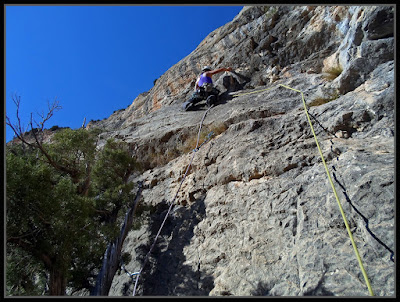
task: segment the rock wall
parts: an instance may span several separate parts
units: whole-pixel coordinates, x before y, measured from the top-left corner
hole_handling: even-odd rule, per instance
[[[375,296],[395,296],[394,177],[394,6],[258,6],[245,8],[229,23],[213,32],[189,55],[173,66],[158,79],[151,90],[138,96],[130,107],[115,113],[107,119],[88,124],[105,129],[102,138],[114,137],[129,142],[134,155],[146,162],[146,172],[133,176],[131,182],[144,181],[142,205],[152,210],[142,212],[136,219],[141,222],[128,235],[123,248],[133,259],[125,268],[132,271],[139,270],[181,181],[192,154],[199,125],[205,111],[204,106],[193,112],[180,112],[180,105],[191,93],[195,78],[203,65],[232,67],[235,72],[223,74],[216,78],[216,83],[223,94],[222,101],[209,111],[204,121],[203,139],[211,130],[216,134],[196,152],[191,169],[184,182],[154,250],[140,278],[136,295],[151,296],[305,296],[309,295],[340,296],[368,296],[368,291],[304,111],[301,94],[278,85],[286,85],[303,92],[320,146],[374,292]],[[133,279],[122,272],[116,275],[109,296],[132,295]],[[235,92],[244,94],[233,98]]]

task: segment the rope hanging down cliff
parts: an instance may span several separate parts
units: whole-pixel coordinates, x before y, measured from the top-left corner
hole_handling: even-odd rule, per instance
[[[146,256],[142,266],[140,270],[137,272],[131,275],[131,276],[135,275],[136,277],[133,293],[133,296],[135,296],[136,291],[139,278],[147,262],[154,247],[159,236],[168,216],[172,209],[174,205],[174,202],[178,194],[185,179],[190,168],[195,155],[202,145],[206,143],[211,137],[213,134],[213,132],[210,132],[204,142],[199,146],[199,143],[201,131],[204,119],[209,111],[214,105],[211,105],[206,111],[204,114],[200,123],[198,134],[197,141],[195,149],[192,150],[193,152],[190,162],[182,179],[175,195],[170,204],[169,208],[159,229],[154,239],[152,246],[151,246],[149,251]]]
[[[348,222],[339,199],[334,185],[327,166],[320,147],[317,138],[310,118],[308,112],[303,92],[299,90],[281,84],[277,84],[284,88],[289,89],[301,93],[303,103],[305,112],[312,132],[323,164],[324,166],[335,197],[337,201],[341,214],[349,236],[351,242],[357,259],[364,278],[370,294],[372,296],[374,295],[369,281],[360,256],[355,242],[352,235]],[[253,93],[257,93],[261,91],[265,91],[273,88],[273,87],[265,89],[248,93],[238,94],[233,95],[234,97],[239,96],[251,94]]]
[[[360,216],[363,219],[365,227],[368,233],[380,244],[386,249],[390,252],[390,260],[395,263],[394,256],[394,251],[390,248],[380,239],[373,233],[369,227],[369,222],[367,218],[354,206],[347,194],[345,187],[339,181],[336,176],[335,172],[332,172],[335,181],[341,188],[346,200],[350,205]],[[337,138],[336,134],[333,133],[328,130],[320,123],[316,117],[309,112],[309,107],[308,109],[306,106],[308,115],[322,128],[324,132]],[[275,87],[271,87],[269,88],[255,91],[247,93],[239,94],[233,94],[234,97],[239,96],[262,92],[262,91],[266,91],[271,89]],[[335,165],[331,165],[332,169],[336,171]],[[331,146],[331,151],[333,143],[332,140],[330,140]],[[285,86],[281,85],[280,86],[287,88]]]
[[[277,84],[284,88],[289,89],[301,93],[303,103],[305,112],[312,132],[323,164],[325,168],[329,181],[333,190],[334,195],[336,199],[349,236],[351,242],[357,259],[363,275],[370,294],[372,296],[374,295],[369,281],[356,245],[353,238],[348,222],[339,199],[334,185],[327,166],[320,147],[308,112],[303,92],[299,90],[281,84]],[[146,256],[143,264],[141,269],[136,273],[129,275],[136,276],[135,287],[134,285],[133,296],[135,296],[136,291],[139,278],[145,266],[154,247],[167,218],[171,210],[174,205],[174,202],[181,187],[191,166],[194,157],[196,152],[203,144],[207,142],[212,134],[212,131],[203,143],[198,147],[202,125],[206,115],[213,106],[211,106],[205,113],[200,123],[196,147],[193,151],[193,155],[180,184],[161,225],[159,230],[149,251]],[[272,87],[265,89],[247,93],[237,94],[233,94],[234,97],[256,93],[269,90],[274,87]]]

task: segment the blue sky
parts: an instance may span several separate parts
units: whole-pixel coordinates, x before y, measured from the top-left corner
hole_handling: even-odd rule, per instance
[[[191,53],[208,34],[219,27],[229,22],[239,13],[243,6],[141,6],[134,5],[114,6],[62,6],[58,5],[38,6],[14,6],[6,5],[6,93],[6,114],[14,124],[16,109],[12,100],[12,95],[17,95],[21,97],[20,114],[23,125],[28,125],[31,113],[39,121],[38,113],[46,112],[48,103],[57,99],[62,107],[46,124],[46,129],[54,126],[79,128],[86,116],[86,122],[107,118],[116,110],[127,108],[139,94],[152,88],[153,82],[179,61]],[[13,138],[13,132],[7,125],[6,130],[6,142]]]

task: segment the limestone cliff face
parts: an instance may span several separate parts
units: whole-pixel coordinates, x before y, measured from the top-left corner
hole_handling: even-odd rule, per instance
[[[215,80],[223,95],[222,101],[209,111],[204,121],[204,138],[211,130],[216,134],[196,152],[191,169],[184,182],[154,250],[140,278],[136,295],[233,296],[264,295],[277,296],[333,295],[338,296],[368,296],[368,291],[305,114],[300,93],[280,86],[284,85],[303,91],[318,140],[373,290],[376,296],[393,296],[395,286],[393,252],[395,243],[394,230],[394,8],[385,6],[258,6],[245,8],[231,22],[213,32],[189,55],[173,66],[158,79],[151,90],[138,96],[130,107],[115,113],[107,119],[89,124],[104,129],[102,140],[113,137],[129,142],[133,154],[143,161],[146,172],[132,177],[131,182],[144,181],[142,205],[152,209],[137,216],[141,222],[128,234],[123,250],[133,258],[126,266],[131,272],[139,270],[181,181],[192,154],[197,133],[205,108],[190,112],[180,112],[180,105],[191,94],[195,78],[204,64],[216,67],[231,66],[235,72],[222,74]],[[132,278],[122,273],[114,278],[110,296],[132,295]],[[244,95],[232,98],[235,91]]]

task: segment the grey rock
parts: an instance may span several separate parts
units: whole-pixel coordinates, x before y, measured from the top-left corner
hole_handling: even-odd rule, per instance
[[[366,37],[371,40],[381,39],[388,37],[392,37],[394,32],[394,11],[393,7],[388,7],[384,6],[382,7],[376,7],[370,16],[370,18],[365,21],[363,25],[365,30],[367,34]]]
[[[108,137],[115,137],[130,144],[133,155],[143,160],[152,159],[145,172],[132,177],[132,181],[144,180],[143,203],[155,207],[157,211],[144,217],[142,227],[129,233],[122,251],[131,253],[133,260],[126,266],[133,271],[139,270],[171,202],[175,203],[139,281],[137,295],[156,296],[368,296],[368,291],[305,112],[301,93],[280,85],[302,91],[319,145],[375,295],[395,297],[395,264],[391,258],[395,243],[394,228],[394,101],[394,41],[390,34],[393,7],[357,6],[252,6],[246,7],[231,22],[209,34],[191,54],[169,69],[149,92],[140,95],[128,108],[92,125],[104,128],[100,144]],[[236,72],[221,75],[214,80],[224,97],[205,117],[201,142],[210,131],[218,132],[195,153],[191,168],[183,182],[182,178],[190,161],[205,106],[196,111],[179,112],[180,105],[191,92],[194,79],[202,66],[211,62],[218,66],[232,66]],[[110,296],[132,295],[133,281],[128,275],[115,275]],[[343,72],[334,80],[326,80],[324,73],[328,66],[343,66]],[[322,103],[314,106],[316,99],[324,99]],[[381,30],[379,22],[385,22]]]

